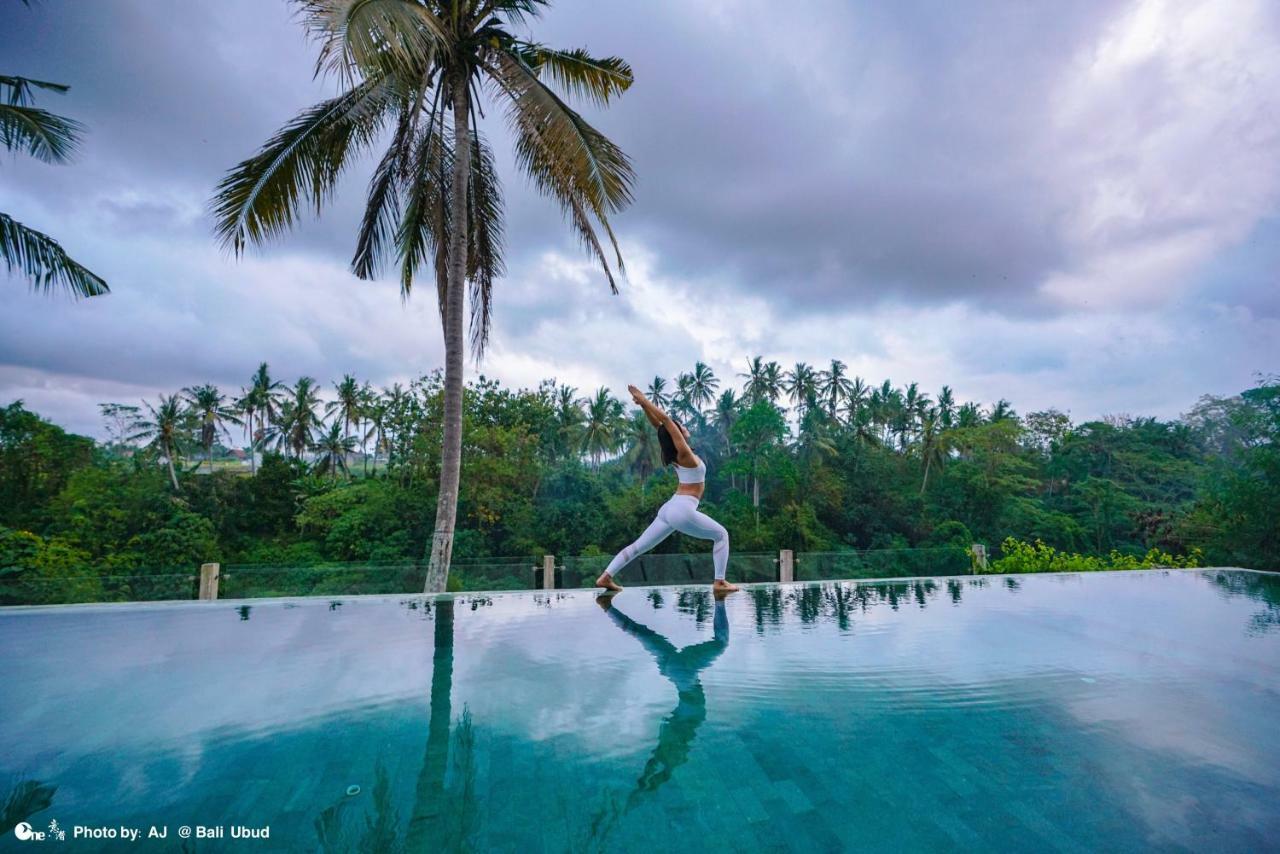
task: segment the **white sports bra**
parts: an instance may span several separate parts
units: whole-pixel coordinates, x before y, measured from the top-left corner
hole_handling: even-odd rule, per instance
[[[706,466],[699,456],[697,466],[691,468],[682,466],[678,463],[674,464],[680,484],[697,484],[705,482]]]

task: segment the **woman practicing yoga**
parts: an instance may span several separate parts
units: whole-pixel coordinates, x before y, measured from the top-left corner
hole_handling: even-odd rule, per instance
[[[729,536],[724,527],[697,509],[704,490],[706,465],[690,448],[687,442],[689,434],[685,428],[649,401],[637,387],[630,385],[627,389],[657,430],[664,465],[675,464],[679,482],[676,493],[660,508],[655,519],[639,538],[619,552],[596,581],[595,586],[616,592],[623,588],[615,582],[615,577],[623,568],[642,554],[654,548],[675,530],[697,538],[712,540],[715,575],[713,590],[720,594],[740,589],[725,580],[729,551]]]

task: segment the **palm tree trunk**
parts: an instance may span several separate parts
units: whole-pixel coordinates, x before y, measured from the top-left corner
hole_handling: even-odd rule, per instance
[[[921,495],[924,495],[927,487],[927,483],[930,471],[931,457],[926,456],[926,464],[924,470],[921,492]]]
[[[460,74],[453,82],[454,146],[451,207],[451,226],[444,322],[445,358],[444,413],[441,468],[435,528],[425,587],[427,593],[443,592],[447,584],[455,526],[461,463],[465,279],[468,241],[468,186],[470,149],[468,89],[468,79]]]
[[[171,447],[167,447],[165,450],[167,464],[173,487],[175,492],[179,492],[179,486],[176,475],[173,459],[173,451]]]

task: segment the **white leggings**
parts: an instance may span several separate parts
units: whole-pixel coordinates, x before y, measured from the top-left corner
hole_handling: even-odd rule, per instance
[[[716,579],[725,580],[729,550],[729,538],[727,530],[720,524],[697,509],[699,501],[695,496],[677,494],[667,501],[659,510],[655,519],[639,538],[619,552],[612,560],[604,572],[614,577],[627,565],[641,555],[655,547],[676,530],[692,537],[714,541],[713,560]]]

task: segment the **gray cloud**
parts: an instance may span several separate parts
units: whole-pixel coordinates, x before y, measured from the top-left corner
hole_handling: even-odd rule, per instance
[[[951,384],[977,398],[1025,394],[1031,407],[1062,393],[1081,414],[1099,414],[1128,396],[1162,414],[1174,414],[1202,391],[1233,392],[1279,359],[1275,240],[1280,181],[1280,12],[1275,7],[1187,0],[1041,7],[1013,2],[951,8],[923,2],[699,3],[562,0],[535,27],[539,40],[625,56],[636,70],[636,86],[606,111],[584,111],[634,157],[639,177],[636,205],[615,220],[635,274],[616,298],[582,258],[557,209],[515,172],[500,111],[485,122],[506,179],[509,278],[499,286],[493,349],[484,372],[521,384],[553,374],[583,387],[678,372],[701,358],[729,377],[750,354],[813,361],[839,356],[877,379]],[[394,282],[360,283],[346,272],[369,164],[353,168],[331,208],[282,241],[236,262],[214,248],[206,204],[217,180],[297,111],[332,92],[333,82],[312,79],[313,52],[284,2],[169,3],[48,1],[9,12],[0,40],[1,71],[67,82],[73,91],[43,104],[86,121],[91,130],[76,164],[57,168],[17,158],[0,172],[0,208],[52,234],[113,284],[113,296],[80,304],[33,297],[17,282],[0,282],[0,397],[36,394],[59,417],[80,425],[93,395],[164,391],[206,380],[237,387],[260,360],[328,381],[350,370],[382,383],[437,366],[440,334],[429,287],[402,306]]]

